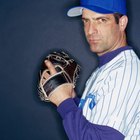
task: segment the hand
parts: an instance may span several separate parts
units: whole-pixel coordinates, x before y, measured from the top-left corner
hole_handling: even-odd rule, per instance
[[[69,98],[71,98],[75,97],[75,92],[74,92],[72,84],[66,83],[64,84],[63,84],[58,87],[53,91],[52,92],[50,96],[49,100],[56,105],[59,106],[59,104],[63,102],[65,100]],[[49,72],[50,70],[50,74],[46,73],[45,75],[45,79],[47,79],[51,76],[55,75],[57,72],[55,69],[54,65],[49,61],[47,61],[49,60],[45,61],[46,67],[47,65]]]

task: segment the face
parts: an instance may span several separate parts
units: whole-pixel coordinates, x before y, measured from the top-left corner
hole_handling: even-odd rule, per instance
[[[122,20],[118,25],[115,21],[115,19],[113,15],[114,14],[102,14],[96,13],[90,10],[84,9],[83,12],[82,16],[82,20],[84,25],[84,29],[87,40],[90,46],[91,51],[96,53],[100,56],[106,53],[116,49],[124,45],[125,45],[125,41],[124,34],[125,26],[121,27]]]

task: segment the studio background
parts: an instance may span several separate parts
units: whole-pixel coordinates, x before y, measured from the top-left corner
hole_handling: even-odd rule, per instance
[[[97,61],[96,55],[90,52],[89,47],[85,39],[82,24],[80,17],[72,18],[66,17],[67,10],[71,7],[79,4],[79,0],[7,0],[0,0],[0,140],[68,140],[62,125],[62,120],[56,110],[56,107],[50,103],[41,102],[38,96],[37,87],[38,73],[42,59],[50,52],[55,50],[64,50],[72,55],[82,68],[76,89],[78,96],[81,96],[85,85],[85,82],[97,65]],[[140,41],[139,37],[140,31],[140,8],[139,10],[140,0],[127,0],[129,22],[127,30],[128,41],[134,48],[137,54],[140,56]]]

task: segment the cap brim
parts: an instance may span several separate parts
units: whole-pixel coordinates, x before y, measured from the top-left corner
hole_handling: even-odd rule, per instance
[[[84,9],[88,9],[95,12],[103,14],[110,14],[115,13],[115,12],[107,10],[103,8],[95,6],[77,6],[79,7],[74,7],[68,10],[67,14],[69,17],[73,17],[82,15],[83,8]]]

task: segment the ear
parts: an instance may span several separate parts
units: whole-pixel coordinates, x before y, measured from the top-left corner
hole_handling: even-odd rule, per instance
[[[125,16],[122,16],[119,20],[119,26],[121,31],[124,31],[126,29],[128,22],[128,17],[124,15]]]

